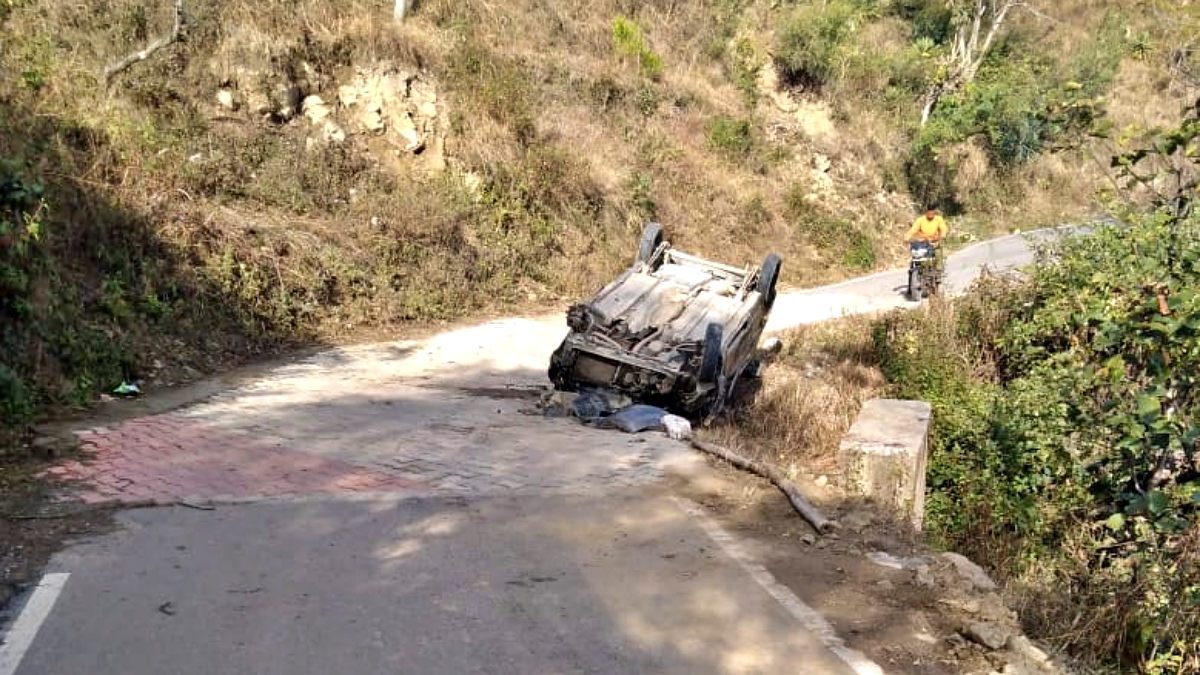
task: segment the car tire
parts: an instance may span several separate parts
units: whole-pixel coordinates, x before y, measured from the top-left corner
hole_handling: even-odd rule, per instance
[[[765,304],[768,309],[773,305],[776,297],[776,286],[782,261],[781,257],[778,254],[772,253],[767,255],[762,264],[756,289],[763,296]]]
[[[572,389],[569,376],[568,367],[565,362],[567,357],[566,348],[566,343],[559,346],[552,354],[548,370],[548,378],[551,382],[555,390],[562,391],[568,391]]]
[[[705,341],[702,356],[701,365],[698,372],[697,377],[700,382],[709,383],[716,382],[721,372],[722,358],[723,326],[718,323],[709,323],[706,329]]]
[[[663,240],[663,228],[657,223],[650,222],[645,225],[641,237],[636,262],[648,262]]]

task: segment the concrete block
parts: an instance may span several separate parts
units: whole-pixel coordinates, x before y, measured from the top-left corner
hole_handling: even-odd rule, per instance
[[[901,517],[910,520],[917,529],[921,529],[923,522],[928,450],[928,435],[932,414],[931,406],[927,402],[889,399],[873,399],[866,402],[856,420],[841,442],[839,450],[839,464],[842,476],[842,488],[850,494],[870,498],[882,506],[895,508]]]

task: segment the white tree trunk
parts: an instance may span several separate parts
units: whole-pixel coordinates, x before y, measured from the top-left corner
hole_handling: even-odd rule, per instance
[[[157,51],[169,45],[178,40],[185,22],[184,9],[184,0],[174,0],[174,22],[172,30],[169,34],[153,41],[140,51],[132,53],[105,68],[103,75],[107,86],[116,75],[136,63],[146,59]]]
[[[945,81],[935,84],[926,95],[921,115],[922,126],[928,121],[938,100],[942,95],[950,93],[973,80],[1012,9],[1025,5],[1021,0],[974,0],[974,7],[966,19],[957,25],[951,44],[951,50],[944,62],[948,72]]]
[[[408,3],[407,0],[396,0],[394,11],[394,18],[396,22],[402,22],[405,18]]]

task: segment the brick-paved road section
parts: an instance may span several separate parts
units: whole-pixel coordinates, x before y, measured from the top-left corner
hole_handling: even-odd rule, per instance
[[[527,321],[501,322],[449,333],[422,343],[390,343],[331,349],[264,372],[238,386],[169,413],[138,418],[110,428],[94,428],[81,434],[83,461],[66,461],[46,473],[56,482],[72,484],[73,493],[89,501],[122,505],[177,502],[181,499],[249,501],[266,497],[367,493],[473,496],[591,493],[658,483],[667,474],[704,461],[686,446],[659,432],[632,434],[588,427],[571,418],[542,417],[533,406],[545,385],[545,360],[565,329],[557,319],[553,326]]]
[[[372,492],[426,491],[425,484],[334,459],[319,457],[258,440],[250,434],[223,429],[177,415],[163,414],[126,421],[111,428],[100,427],[80,432],[82,461],[71,460],[47,469],[44,475],[75,486],[59,495],[61,499],[101,505],[126,506],[153,504],[165,505],[183,501],[234,500],[303,495]]]

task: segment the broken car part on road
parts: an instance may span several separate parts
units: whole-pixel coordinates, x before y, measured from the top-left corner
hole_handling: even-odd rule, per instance
[[[657,405],[678,414],[711,416],[721,409],[740,376],[757,374],[758,344],[776,296],[776,287],[782,259],[774,253],[767,255],[761,265],[741,268],[706,260],[672,248],[658,223],[646,224],[634,264],[588,301],[571,306],[566,317],[570,332],[550,358],[549,377],[557,390],[576,391],[586,388],[609,388],[628,394],[634,401]]]

